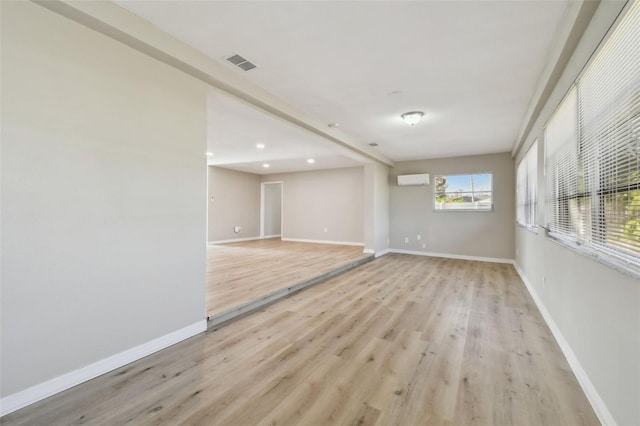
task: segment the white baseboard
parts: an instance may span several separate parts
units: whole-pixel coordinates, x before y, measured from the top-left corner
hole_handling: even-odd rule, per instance
[[[611,413],[593,385],[570,346],[564,337],[562,333],[543,303],[533,286],[517,263],[514,262],[514,266],[521,278],[554,337],[561,349],[567,361],[578,381],[582,389],[601,423],[606,426],[615,426],[616,422]]]
[[[257,237],[238,238],[236,239],[219,240],[215,241],[208,241],[208,244],[221,244],[239,242],[250,241],[264,239],[258,236],[259,237]],[[267,238],[269,237],[265,237],[263,238]]]
[[[203,320],[148,342],[116,354],[89,365],[62,375],[6,397],[0,399],[0,417],[65,390],[149,355],[202,332],[206,331],[207,327],[206,319]]]
[[[448,258],[455,259],[478,261],[488,262],[495,263],[501,263],[514,264],[514,260],[510,259],[483,257],[462,255],[441,253],[427,252],[410,250],[394,249],[389,249],[389,252],[395,253],[415,255],[423,256]]]
[[[363,253],[366,254],[373,254],[375,253],[374,249],[365,249],[367,248],[363,249]]]
[[[282,238],[282,241],[299,242],[309,243],[324,244],[338,245],[359,246],[364,246],[364,243],[360,242],[350,242],[338,241],[316,240],[305,239],[289,238]]]
[[[276,234],[272,235],[264,236],[260,237],[260,239],[268,239],[281,237],[281,234]]]
[[[392,252],[392,250],[388,248],[384,250],[379,252],[375,253],[375,257],[377,258],[385,255]]]

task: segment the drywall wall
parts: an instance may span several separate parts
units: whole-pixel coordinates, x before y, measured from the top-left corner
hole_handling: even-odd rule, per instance
[[[364,225],[365,249],[378,253],[384,252],[389,246],[389,168],[383,165],[373,163],[364,165]]]
[[[336,128],[328,130],[326,120],[314,118],[297,107],[286,102],[281,98],[251,82],[240,73],[215,58],[210,57],[163,31],[149,22],[110,1],[52,1],[40,0],[41,5],[78,20],[89,27],[121,39],[125,43],[154,58],[182,70],[186,73],[286,121],[291,122],[348,150],[348,155],[370,160],[379,161],[390,166],[393,162],[358,139]]]
[[[363,244],[364,239],[363,210],[363,167],[357,167],[294,173],[278,174],[263,176],[263,181],[283,181],[283,221],[282,238],[318,241],[327,241]]]
[[[558,244],[547,238],[542,230],[538,235],[516,225],[517,263],[527,281],[567,343],[584,373],[577,376],[582,382],[588,381],[587,394],[602,421],[609,424],[630,425],[640,424],[640,318],[640,279],[627,275]],[[545,178],[543,174],[544,126],[619,13],[625,2],[601,2],[554,90],[535,122],[518,156],[518,162],[534,141],[538,138],[538,223],[545,224]]]
[[[263,183],[264,209],[264,225],[263,236],[268,237],[281,235],[281,215],[282,193],[282,183]]]
[[[390,220],[391,248],[395,249],[455,255],[508,259],[513,259],[515,254],[513,225],[515,214],[514,163],[509,153],[399,162],[391,170],[390,183]],[[494,210],[490,212],[470,212],[434,211],[434,192],[433,175],[440,174],[471,173],[475,172],[493,172],[493,188]],[[426,173],[431,174],[431,184],[423,186],[397,186],[397,175],[413,174]],[[410,241],[406,244],[405,237]]]
[[[224,241],[232,239],[253,238],[260,238],[260,176],[248,173],[212,166],[208,166],[208,193],[209,197],[208,210],[208,242]],[[235,226],[241,226],[240,232],[235,232]]]
[[[206,139],[205,94],[201,83],[173,69],[31,2],[2,2],[1,97],[2,117],[1,200],[2,209],[1,310],[1,396],[9,396],[194,324],[205,321],[205,226],[206,160],[204,155]]]

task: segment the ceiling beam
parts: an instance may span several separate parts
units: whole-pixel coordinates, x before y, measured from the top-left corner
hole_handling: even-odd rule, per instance
[[[231,69],[162,31],[147,21],[109,1],[91,2],[74,2],[66,0],[31,0],[39,5],[113,39],[183,72],[213,87],[252,105],[269,114],[291,123],[325,139],[352,156],[357,155],[367,162],[373,161],[393,167],[393,161],[369,147],[366,143],[336,128],[329,128],[327,123],[309,115],[251,82]]]
[[[579,2],[573,1],[568,4],[563,20],[556,33],[553,44],[550,49],[546,59],[546,64],[541,75],[536,91],[532,99],[512,150],[512,158],[517,157],[525,142],[539,115],[552,93],[573,53],[600,3],[600,0],[584,0]]]

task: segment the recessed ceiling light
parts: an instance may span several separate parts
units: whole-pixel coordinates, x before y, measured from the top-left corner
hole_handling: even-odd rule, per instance
[[[310,158],[306,161],[310,164],[311,164],[315,163],[315,159],[311,158]]]
[[[422,117],[423,117],[424,113],[419,111],[411,111],[413,112],[408,112],[401,115],[401,116],[408,124],[412,126],[418,123]]]
[[[214,155],[213,152],[206,152],[206,155],[209,156],[213,156]]]
[[[271,166],[267,163],[264,163],[263,166],[264,168],[268,168]]]
[[[264,149],[265,148],[265,144],[261,143],[257,143],[259,144],[256,144],[256,148],[260,149]]]

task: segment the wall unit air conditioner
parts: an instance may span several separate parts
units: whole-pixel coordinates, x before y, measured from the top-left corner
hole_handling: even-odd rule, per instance
[[[430,184],[429,183],[429,174],[414,174],[410,175],[401,175],[397,176],[398,180],[398,186],[426,185]]]

